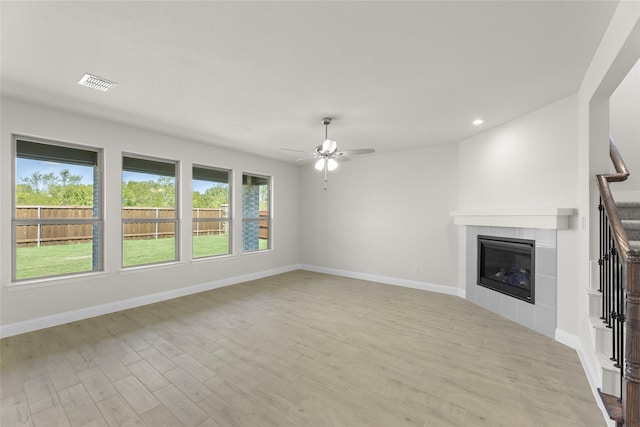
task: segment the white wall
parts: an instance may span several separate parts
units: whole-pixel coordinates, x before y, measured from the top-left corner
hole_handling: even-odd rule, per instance
[[[294,165],[213,147],[209,145],[116,124],[2,97],[0,161],[0,191],[3,202],[0,206],[0,302],[0,323],[3,327],[24,321],[116,302],[163,292],[176,292],[185,287],[286,269],[298,263],[298,169]],[[104,148],[105,232],[105,273],[80,278],[48,280],[40,283],[48,286],[27,289],[11,290],[6,286],[11,284],[11,243],[12,145],[12,133]],[[181,235],[182,261],[163,267],[141,268],[126,271],[121,269],[120,206],[121,152],[149,155],[179,161],[181,166],[180,189],[183,195],[181,208],[182,218]],[[233,200],[240,201],[242,172],[252,172],[272,176],[275,184],[273,233],[274,250],[251,254],[241,254],[241,230],[239,202],[234,204],[234,255],[217,259],[191,261],[190,222],[190,183],[192,163],[233,169]]]
[[[610,97],[610,132],[630,172],[630,176],[626,181],[614,184],[611,188],[617,201],[640,201],[640,61],[638,61]]]
[[[460,143],[460,177],[459,210],[509,208],[576,207],[577,129],[577,100],[575,96],[571,96],[489,131]]]
[[[360,157],[343,164],[329,175],[328,190],[324,192],[322,173],[314,170],[312,164],[301,165],[301,233],[302,263],[316,266],[422,283],[456,287],[457,251],[457,232],[448,213],[456,209],[458,185],[457,146],[453,144],[409,151]]]

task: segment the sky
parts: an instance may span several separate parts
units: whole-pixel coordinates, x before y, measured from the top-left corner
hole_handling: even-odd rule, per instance
[[[71,164],[19,158],[18,157],[16,165],[16,183],[21,183],[23,178],[27,178],[38,172],[44,175],[50,173],[57,175],[64,169],[68,169],[71,175],[77,175],[82,176],[81,184],[93,184],[93,169],[88,166],[75,165]]]

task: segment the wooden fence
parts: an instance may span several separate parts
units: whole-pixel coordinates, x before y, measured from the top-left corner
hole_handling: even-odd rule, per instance
[[[73,243],[90,242],[92,238],[93,224],[59,224],[53,225],[45,224],[35,225],[20,225],[16,227],[16,243],[17,247],[48,245],[57,245]],[[154,219],[171,218],[175,217],[175,210],[171,208],[137,207],[124,207],[122,211],[122,218],[131,219],[152,220],[148,222],[124,223],[124,236],[125,240],[138,239],[149,239],[175,236],[174,223],[155,222]],[[93,215],[93,207],[79,206],[19,206],[16,210],[16,219],[91,219]],[[192,221],[193,236],[228,233],[228,221]],[[226,209],[194,208],[192,218],[224,218]]]
[[[58,245],[74,243],[90,242],[92,238],[93,224],[75,224],[37,225],[20,225],[16,227],[16,247],[24,247],[46,245]],[[157,218],[173,218],[175,214],[173,208],[138,207],[124,207],[122,211],[122,218],[133,219],[151,220],[151,222],[124,223],[124,240],[161,238],[175,236],[174,224],[152,221]],[[16,210],[16,219],[89,219],[93,217],[93,207],[81,206],[18,206]],[[228,234],[228,221],[192,221],[192,232],[194,236]],[[193,208],[192,219],[225,218],[226,208]],[[268,221],[260,221],[260,239],[268,239]],[[269,212],[260,210],[260,216],[266,217]]]
[[[79,243],[91,241],[93,228],[93,224],[64,224],[48,225],[42,224],[40,225],[20,225],[16,227],[16,246],[18,247],[67,244],[72,243]],[[83,219],[92,218],[93,214],[93,207],[79,206],[20,206],[16,208],[16,219]]]

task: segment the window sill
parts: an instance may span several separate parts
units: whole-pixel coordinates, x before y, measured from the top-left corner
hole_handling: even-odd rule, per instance
[[[150,270],[171,269],[184,266],[184,261],[173,261],[171,262],[154,264],[150,264],[138,266],[126,267],[121,268],[117,274],[124,275],[134,274],[147,272]]]
[[[265,249],[253,251],[243,252],[240,254],[243,256],[248,256],[260,254],[269,253],[274,252],[274,249],[272,248],[268,249]]]
[[[236,255],[232,254],[222,254],[224,255],[219,255],[202,257],[191,259],[191,263],[194,264],[202,263],[210,261],[223,260],[230,259],[228,258],[232,258]]]
[[[77,274],[52,277],[29,279],[9,283],[6,286],[9,291],[17,291],[28,290],[46,287],[63,285],[72,283],[79,282],[100,278],[107,277],[109,273],[102,271],[98,272],[82,273]]]

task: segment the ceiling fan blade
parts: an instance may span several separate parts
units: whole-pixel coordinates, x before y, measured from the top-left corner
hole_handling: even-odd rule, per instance
[[[280,150],[287,151],[297,152],[302,153],[310,153],[307,151],[300,150],[294,149],[284,148],[280,148]]]
[[[339,163],[342,163],[347,162],[350,160],[349,158],[342,155],[342,152],[339,152],[327,157],[333,159]]]
[[[360,155],[374,153],[376,149],[354,149],[352,150],[345,150],[341,152],[336,153],[336,155],[341,155],[339,156],[348,155]]]
[[[296,162],[301,161],[309,160],[311,159],[315,159],[318,157],[314,156],[306,156],[308,157],[304,157],[296,159]]]

